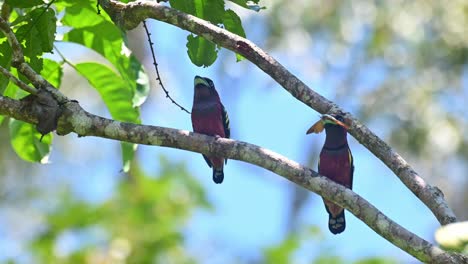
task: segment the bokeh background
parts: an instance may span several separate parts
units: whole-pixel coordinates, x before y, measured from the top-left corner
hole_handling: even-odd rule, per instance
[[[327,216],[320,197],[303,189],[276,175],[246,163],[230,160],[225,169],[226,180],[221,186],[211,182],[211,172],[200,154],[166,148],[139,146],[130,173],[123,174],[119,142],[109,140],[71,135],[55,138],[49,164],[43,165],[26,163],[18,158],[9,145],[7,121],[0,128],[0,263],[364,263],[418,263],[415,259],[383,239],[352,215],[347,212],[347,230],[334,237],[327,229]],[[269,0],[260,3],[268,8],[257,13],[230,5],[241,17],[248,38],[267,51],[312,88],[352,113],[405,157],[428,182],[441,188],[460,221],[468,219],[467,164],[468,148],[466,104],[468,100],[468,2],[462,0],[440,1],[365,1]],[[230,115],[232,138],[262,146],[316,169],[318,156],[325,135],[306,136],[305,131],[320,117],[317,113],[296,100],[264,73],[247,61],[236,62],[233,53],[222,49],[214,66],[199,69],[190,62],[185,47],[187,32],[160,22],[150,20],[149,24],[163,81],[173,97],[185,107],[191,108],[194,75],[208,76],[213,80]],[[404,227],[433,243],[434,232],[439,225],[432,213],[410,192],[388,168],[350,136],[349,140],[355,159],[354,190]],[[157,85],[144,32],[139,28],[129,33],[130,47],[146,66],[152,81],[150,97],[142,107],[142,123],[191,130],[190,116],[169,102]],[[67,96],[78,100],[86,110],[106,117],[110,116],[96,91],[70,67],[66,67],[61,89]],[[105,61],[101,56],[80,46],[57,42],[56,46],[73,62],[94,60]]]

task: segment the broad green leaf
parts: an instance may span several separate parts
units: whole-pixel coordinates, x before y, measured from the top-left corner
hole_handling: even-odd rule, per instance
[[[63,75],[62,65],[58,63],[55,61],[48,59],[44,59],[44,66],[40,74],[43,77],[50,83],[55,87],[58,89],[61,83],[61,79]]]
[[[182,11],[182,12],[190,14],[195,15],[195,0],[171,0],[169,1],[172,8]]]
[[[181,11],[198,17],[216,24],[221,24],[223,19],[224,12],[224,0],[170,0],[171,7],[172,7]],[[217,51],[215,45],[198,36],[189,35],[187,45],[188,51],[187,51],[192,63],[200,67],[207,67],[214,63],[217,57]]]
[[[0,43],[0,51],[1,49],[0,56],[0,65],[4,68],[8,70],[10,69],[11,57],[12,56],[11,49],[7,41],[2,42],[4,43]],[[4,90],[8,84],[9,83],[9,79],[2,74],[0,74],[0,94],[3,94]]]
[[[3,93],[4,96],[9,97],[15,99],[19,99],[24,97],[28,95],[29,94],[25,91],[21,89],[15,84],[13,82],[9,82],[6,88]],[[16,69],[15,68],[11,68],[10,71],[13,75],[17,76],[18,74]]]
[[[229,9],[225,11],[223,18],[223,23],[226,29],[233,33],[245,38],[246,36],[245,31],[244,31],[240,17],[232,10]]]
[[[34,25],[37,29],[39,33],[40,40],[42,49],[42,52],[48,52],[52,51],[53,47],[53,43],[55,39],[56,27],[56,23],[57,21],[54,10],[50,8],[46,9],[47,10],[41,9],[36,9],[31,12]]]
[[[346,263],[342,258],[338,256],[328,255],[320,255],[311,263],[316,264],[342,264]]]
[[[33,7],[35,6],[44,4],[45,3],[41,0],[6,0],[6,3],[10,5],[11,7],[24,8]]]
[[[292,263],[292,259],[293,255],[300,245],[300,237],[296,234],[290,234],[280,245],[266,249],[265,254],[267,264],[268,263],[274,263],[283,264]]]
[[[124,35],[106,16],[102,16],[97,15],[94,6],[90,6],[89,3],[82,3],[69,6],[65,9],[65,15],[62,20],[63,24],[75,28],[64,35],[64,40],[81,44],[92,49],[102,55],[117,69],[118,73],[116,73],[107,67],[100,64],[92,63],[88,63],[77,65],[79,71],[100,93],[113,118],[117,120],[139,123],[139,112],[136,107],[140,106],[146,99],[149,93],[149,82],[143,67],[139,61],[133,56],[125,45],[124,40]],[[123,170],[127,172],[135,150],[137,145],[122,142]],[[87,14],[85,19],[83,14]]]
[[[91,85],[98,91],[107,107],[113,119],[123,121],[138,123],[140,122],[139,117],[139,110],[133,107],[133,92],[131,88],[127,86],[125,82],[120,75],[109,68],[109,67],[102,64],[91,62],[86,63],[80,63],[75,65],[76,70],[84,77],[88,80]]]
[[[222,19],[224,12],[224,0],[170,0],[171,7],[172,7],[181,11],[198,17],[211,22],[215,24],[222,24]]]
[[[135,123],[140,123],[138,108],[135,108],[133,103],[134,93],[131,87],[127,86],[125,81],[116,73],[106,66],[98,63],[81,63],[74,66],[78,72],[85,77],[94,88],[99,92],[113,119],[121,121],[125,121]],[[125,142],[121,142],[123,165],[123,171],[128,172],[130,167],[130,163],[138,145]]]
[[[126,173],[129,172],[131,163],[132,159],[133,161],[134,154],[136,150],[138,145],[127,142],[121,142],[122,154],[123,166],[122,170]]]
[[[1,115],[0,116],[0,126],[2,123],[4,119],[5,121],[5,116]]]
[[[40,56],[44,52],[48,52],[52,51],[53,43],[55,39],[56,25],[56,21],[55,12],[50,8],[47,9],[43,8],[38,8],[33,10],[25,16],[29,16],[28,23],[23,25],[15,32],[19,41],[25,41],[25,49],[30,51],[29,52],[25,52],[27,56]]]
[[[226,29],[233,33],[245,38],[246,36],[245,31],[244,31],[240,17],[233,11],[229,9],[224,14],[223,19],[223,23]],[[237,61],[241,61],[245,58],[241,55],[236,53],[236,54]]]
[[[25,24],[17,29],[16,34],[18,38],[23,44],[23,52],[26,57],[26,62],[30,64],[30,65],[36,72],[40,72],[42,68],[42,59],[37,56],[42,56],[42,45],[40,41],[40,36],[37,27],[33,26],[29,24]],[[27,79],[23,77],[22,80],[27,82]]]
[[[105,16],[97,14],[96,7],[91,5],[89,1],[78,1],[73,4],[67,7],[66,6],[65,14],[61,20],[64,25],[72,26],[75,28],[81,28],[94,26],[99,24],[106,20]]]
[[[354,262],[353,264],[395,264],[399,263],[399,262],[389,257],[368,257],[361,259]]]
[[[137,71],[136,87],[132,102],[134,107],[138,107],[142,105],[146,100],[149,93],[150,87],[149,79],[148,76],[145,71],[143,65],[142,65],[138,63],[133,69]],[[132,58],[134,58],[133,55]]]
[[[224,6],[224,0],[195,0],[195,8],[196,12],[195,14],[196,16],[211,22],[215,24],[221,24],[222,22],[223,15],[225,11]]]
[[[217,51],[215,44],[214,44],[199,36],[188,35],[187,40],[188,38],[187,46],[188,50],[188,54],[192,62],[196,65],[200,67],[207,67],[214,63],[217,57]]]
[[[146,99],[149,92],[149,82],[145,81],[143,67],[139,61],[129,51],[124,44],[122,32],[113,24],[108,21],[104,21],[93,26],[85,27],[78,20],[78,16],[74,19],[69,18],[66,22],[69,26],[73,26],[77,23],[82,28],[74,29],[64,35],[64,40],[81,44],[101,54],[116,68],[120,75],[132,92],[133,97],[134,106],[140,106]],[[106,35],[101,33],[106,31]]]
[[[52,51],[56,28],[56,19],[54,9],[36,8],[26,15],[31,17],[26,24],[20,26],[15,33],[18,39],[23,45],[23,51],[27,59],[27,61],[36,72],[40,72],[43,66],[42,53]],[[25,77],[20,79],[26,81]]]
[[[9,82],[6,88],[3,93],[4,96],[9,97],[14,99],[18,99],[19,98],[17,94],[19,89],[16,85],[11,82]]]
[[[225,10],[225,4],[223,0],[169,0],[172,7],[186,13],[191,14],[203,19],[224,27],[228,30],[245,38],[245,32],[239,17],[233,10]],[[217,58],[217,50],[215,45],[199,37],[195,37],[190,35],[187,42],[188,53],[191,60],[195,65],[207,67],[211,65]],[[252,1],[248,2],[239,0],[234,2],[247,8]],[[236,54],[237,62],[243,59],[242,55]],[[258,3],[258,0],[253,2],[254,4]]]
[[[11,143],[12,147],[19,157],[26,161],[32,162],[36,162],[47,163],[51,148],[52,134],[50,133],[44,136],[40,142],[41,134],[35,129],[34,125],[20,121],[12,119],[10,119],[9,127]]]

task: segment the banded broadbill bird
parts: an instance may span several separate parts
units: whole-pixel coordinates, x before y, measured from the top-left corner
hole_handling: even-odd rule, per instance
[[[230,138],[230,133],[229,118],[226,110],[222,103],[212,80],[205,77],[195,76],[194,81],[194,94],[193,105],[191,115],[192,125],[194,132],[216,137]],[[209,167],[213,169],[212,179],[215,183],[219,184],[223,182],[224,176],[223,168],[227,160],[221,157],[214,157],[203,155],[203,156]]]
[[[354,168],[352,154],[347,141],[347,126],[342,116],[340,115],[330,115],[326,114],[307,131],[307,134],[314,133],[321,133],[325,128],[326,136],[325,143],[320,153],[318,169],[319,174],[324,176],[339,184],[343,185],[348,188],[352,189]],[[326,210],[329,215],[329,222],[328,220],[329,230],[334,234],[344,232],[346,225],[344,209],[330,201],[323,199]]]

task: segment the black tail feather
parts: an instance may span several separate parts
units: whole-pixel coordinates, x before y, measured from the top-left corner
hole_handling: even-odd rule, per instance
[[[338,216],[334,217],[329,212],[329,221],[328,223],[330,232],[336,235],[337,234],[341,233],[345,230],[346,226],[345,216],[344,209]]]
[[[223,168],[213,168],[213,180],[216,184],[220,184],[222,183],[224,179],[224,175]]]

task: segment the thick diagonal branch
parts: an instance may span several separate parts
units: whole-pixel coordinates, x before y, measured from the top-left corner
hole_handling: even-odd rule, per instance
[[[272,57],[253,43],[248,40],[201,19],[151,1],[138,1],[125,4],[112,0],[100,0],[101,5],[118,25],[128,30],[134,28],[145,19],[150,18],[168,23],[201,36],[210,41],[242,55],[269,75],[297,99],[320,113],[328,113],[345,112],[335,104],[317,93],[300,80]],[[456,221],[456,216],[449,207],[441,191],[425,182],[415,170],[395,151],[387,144],[350,114],[346,112],[346,117],[350,120],[352,124],[349,131],[355,138],[388,166],[400,179],[433,213],[442,225]]]
[[[216,156],[223,156],[230,159],[238,160],[253,164],[273,172],[344,207],[365,223],[376,232],[398,247],[424,262],[445,263],[463,263],[468,259],[461,255],[448,253],[410,232],[387,217],[375,207],[353,191],[333,182],[314,171],[267,149],[244,142],[223,138],[219,139],[187,131],[155,126],[149,126],[120,122],[93,115],[85,111],[75,101],[64,104],[63,114],[59,121],[57,133],[62,135],[72,132],[82,136],[95,136],[140,144],[160,146],[181,149]],[[0,114],[13,117],[17,119],[32,123],[36,122],[37,113],[29,113],[23,109],[28,109],[23,102],[0,96]]]

